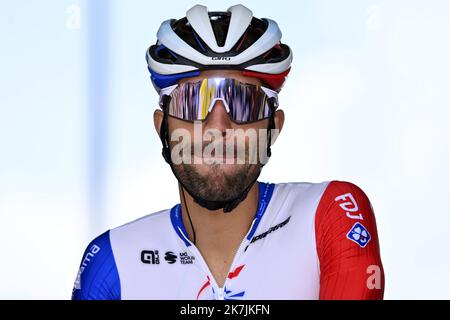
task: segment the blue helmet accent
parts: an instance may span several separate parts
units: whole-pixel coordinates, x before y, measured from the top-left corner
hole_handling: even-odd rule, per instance
[[[163,88],[176,84],[180,79],[197,76],[200,74],[200,71],[198,70],[187,72],[175,74],[167,74],[169,75],[160,74],[154,71],[148,67],[148,69],[151,75],[150,77],[152,81],[158,92]]]

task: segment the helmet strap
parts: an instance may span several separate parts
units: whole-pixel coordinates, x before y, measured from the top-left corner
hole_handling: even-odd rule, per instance
[[[161,105],[163,112],[163,118],[160,129],[160,138],[163,146],[162,149],[162,155],[166,162],[172,167],[172,163],[171,159],[169,143],[168,117],[169,106],[171,99],[172,98],[168,95],[163,95],[162,100],[162,105]]]
[[[268,101],[270,108],[270,115],[269,119],[267,136],[267,157],[270,158],[271,156],[272,133],[272,130],[275,129],[275,120],[274,120],[276,108],[275,99],[274,97],[268,99]]]

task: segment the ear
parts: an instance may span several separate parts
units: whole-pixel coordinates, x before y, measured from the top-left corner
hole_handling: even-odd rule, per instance
[[[272,136],[271,145],[273,145],[282,129],[284,124],[285,116],[283,110],[279,109],[280,110],[276,110],[274,118],[275,125],[275,129],[279,129],[278,134],[276,134]]]
[[[158,109],[156,109],[153,116],[154,116],[154,123],[155,129],[158,135],[160,136],[160,130],[164,115],[162,111]]]
[[[276,110],[274,119],[275,121],[275,128],[279,129],[280,133],[283,127],[285,118],[284,111],[280,109],[278,110]]]

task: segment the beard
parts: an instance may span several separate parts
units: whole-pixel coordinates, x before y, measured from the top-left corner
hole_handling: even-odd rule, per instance
[[[230,201],[240,197],[243,193],[258,177],[261,171],[261,166],[258,164],[235,164],[233,170],[223,170],[223,166],[227,166],[227,164],[219,164],[203,165],[202,171],[206,171],[206,173],[200,173],[198,165],[192,164],[173,165],[173,170],[176,176],[188,193],[195,198],[200,198],[209,201]]]
[[[188,139],[180,144],[181,148],[174,152],[175,156],[180,157],[171,166],[174,174],[181,185],[194,199],[198,203],[202,206],[210,210],[218,210],[215,208],[223,208],[225,212],[229,212],[238,204],[246,198],[248,192],[260,174],[262,169],[263,165],[258,158],[258,143],[251,143],[247,140],[242,144],[243,139],[238,142],[237,138],[232,136],[230,139],[235,139],[228,148],[223,136],[209,140],[191,143]],[[184,159],[184,155],[191,156]]]

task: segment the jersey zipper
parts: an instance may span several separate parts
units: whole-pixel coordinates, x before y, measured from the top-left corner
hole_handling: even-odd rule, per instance
[[[180,230],[181,234],[185,237],[186,241],[191,245],[186,248],[196,257],[195,261],[199,263],[205,274],[209,276],[210,285],[214,288],[215,294],[216,299],[221,300],[225,300],[225,289],[228,282],[228,276],[231,271],[235,270],[238,261],[240,261],[244,253],[247,253],[246,247],[249,246],[251,239],[249,240],[247,239],[258,219],[254,218],[249,229],[241,243],[235,255],[228,271],[227,276],[224,282],[223,287],[219,287],[206,262],[201,254],[197,248],[184,233]],[[263,199],[261,204],[259,204],[258,211],[264,211],[267,209],[265,199]],[[268,186],[266,185],[266,191]]]
[[[228,271],[227,276],[224,282],[223,287],[219,287],[219,286],[211,272],[203,257],[197,247],[189,240],[191,245],[186,248],[196,257],[195,259],[199,264],[201,268],[209,277],[210,283],[216,293],[215,294],[215,298],[218,300],[225,300],[225,289],[229,279],[228,276],[230,272],[236,268],[237,262],[241,260],[244,248],[247,246],[249,241],[247,240],[248,232],[245,237],[241,243],[235,255]],[[253,227],[254,220],[252,224]]]
[[[248,246],[249,241],[247,239],[248,235],[250,231],[245,235],[245,236],[238,249],[234,257],[229,269],[222,288],[218,288],[220,293],[219,296],[219,300],[224,300],[225,298],[225,290],[226,286],[229,281],[228,275],[235,269],[238,263],[241,259],[244,253],[244,248]],[[251,230],[255,221],[254,219],[249,230]]]

